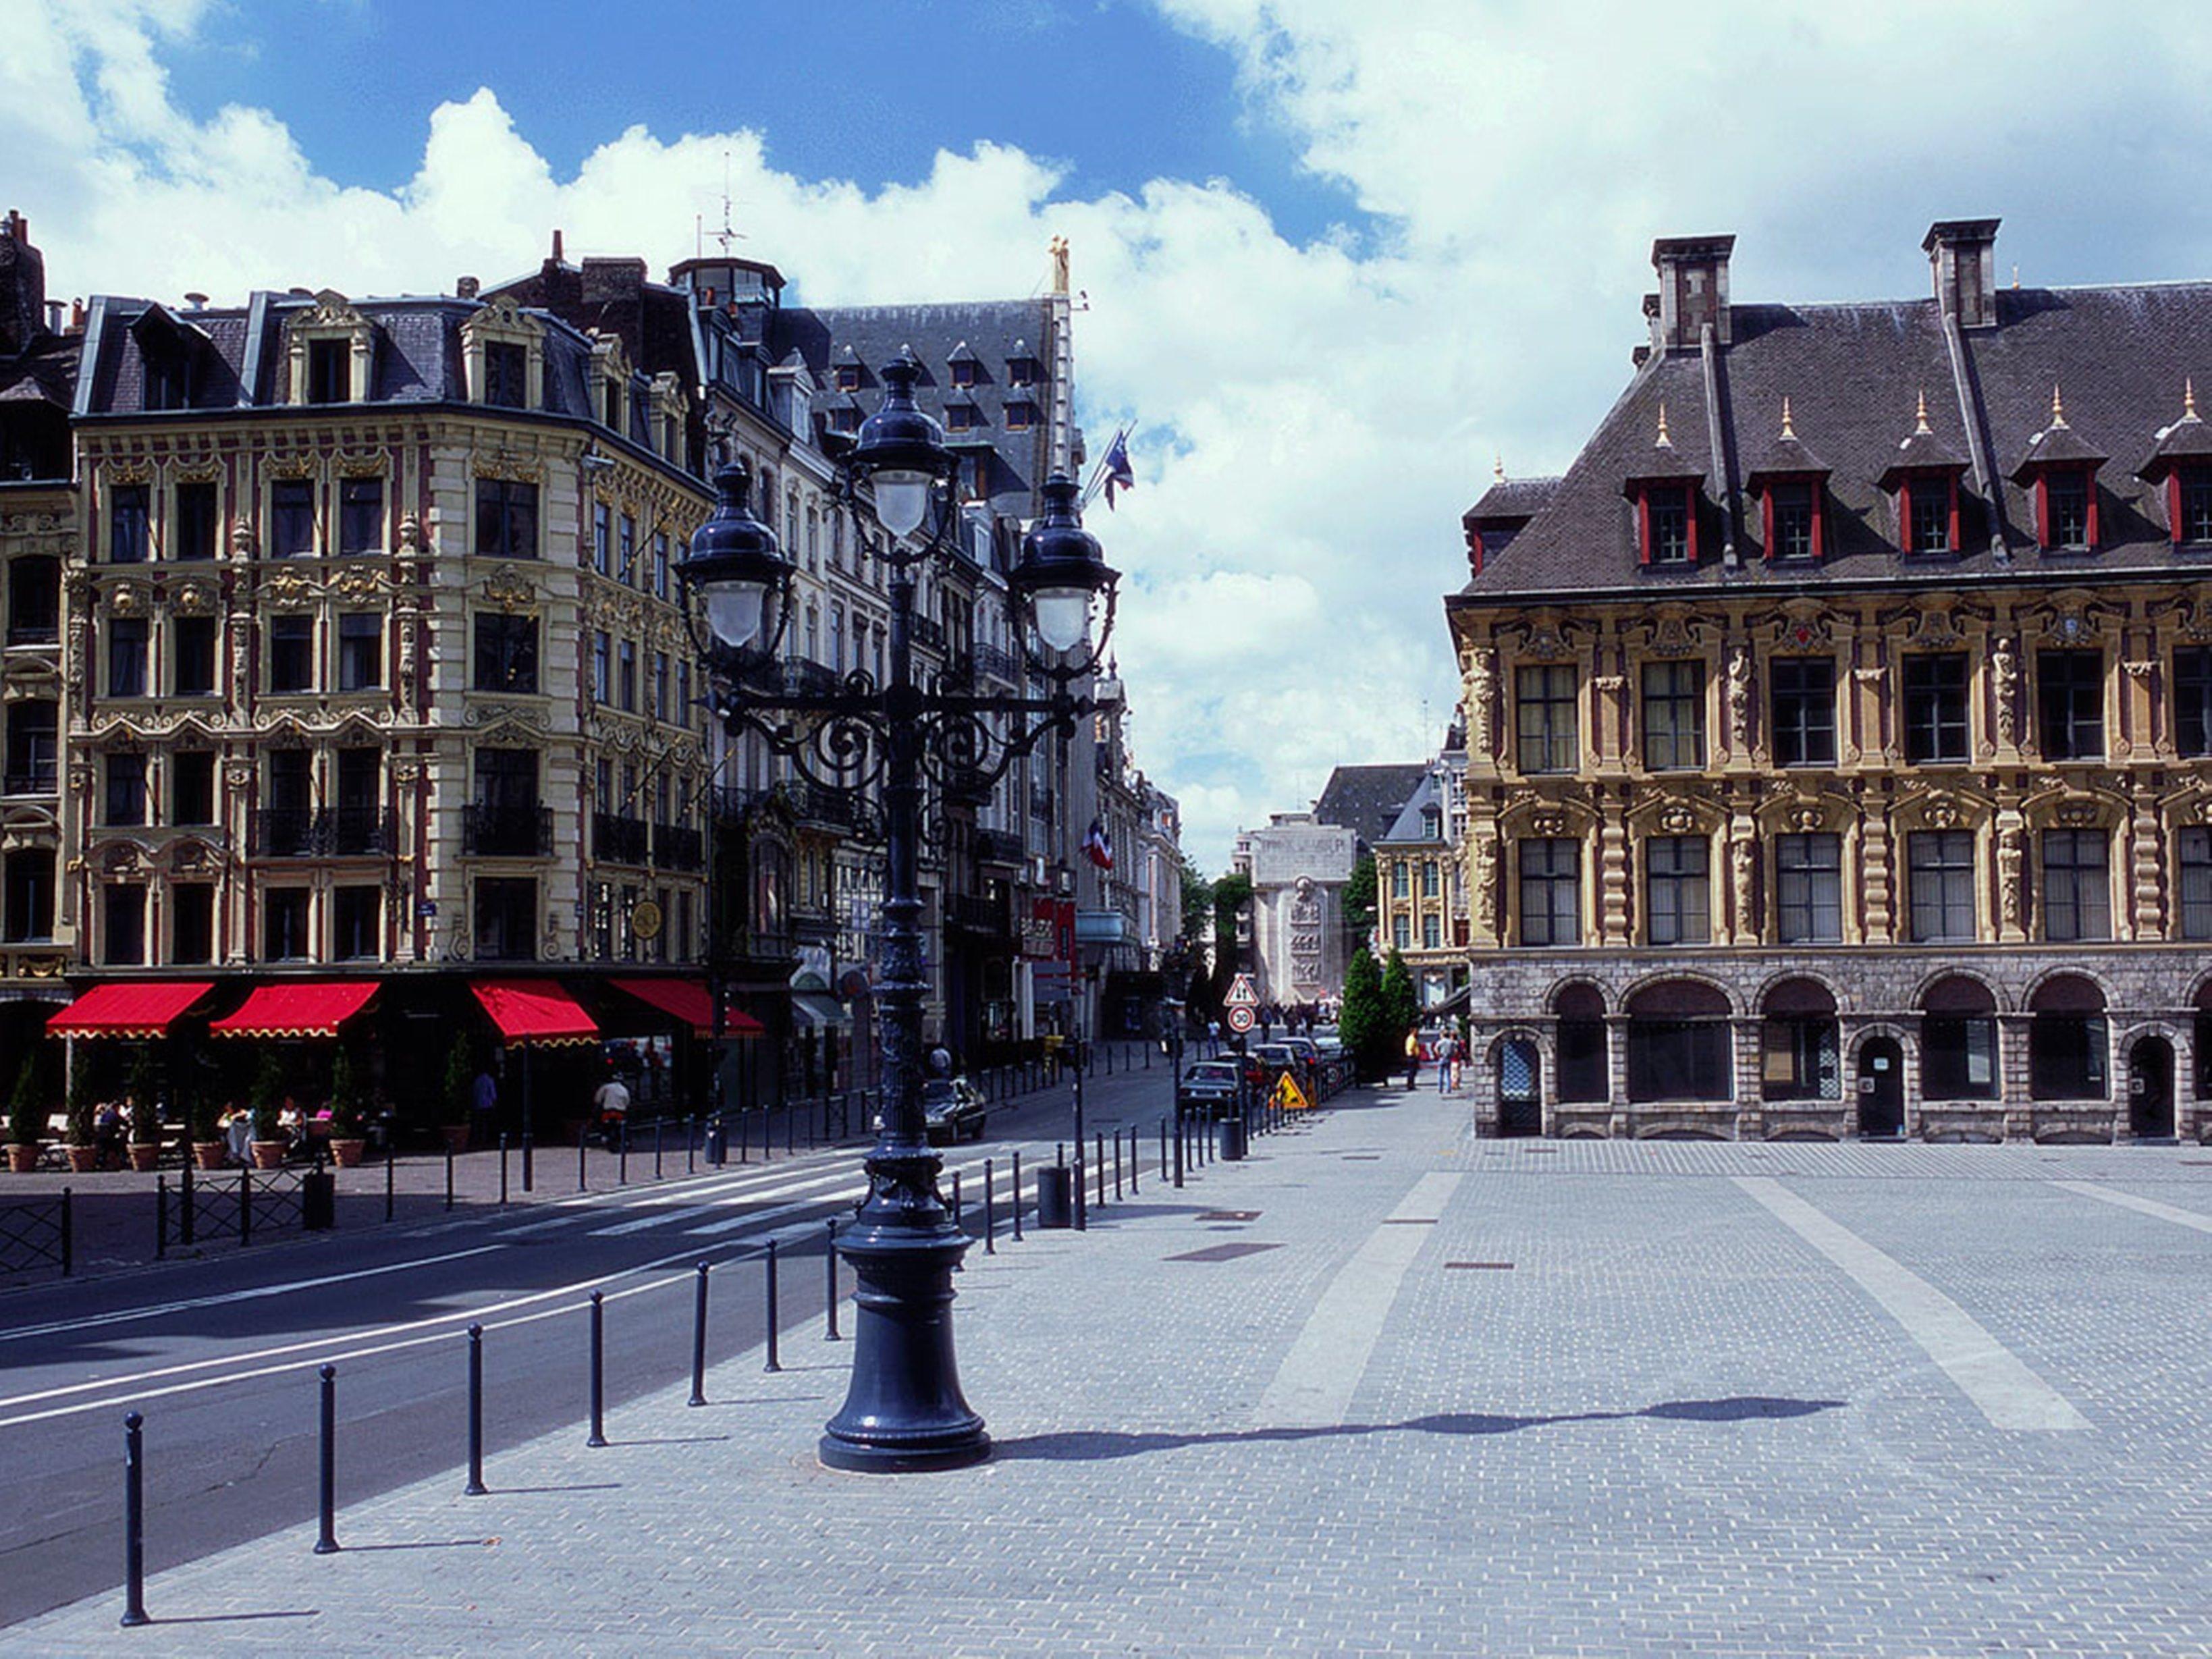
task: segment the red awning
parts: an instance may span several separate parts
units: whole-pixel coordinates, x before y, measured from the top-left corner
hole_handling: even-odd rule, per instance
[[[689,1024],[696,1036],[712,1037],[714,1013],[712,995],[703,981],[694,979],[617,979],[611,981],[616,988]],[[723,1036],[726,1037],[753,1037],[764,1035],[765,1028],[751,1015],[725,1006]]]
[[[99,984],[51,1018],[46,1028],[49,1036],[149,1038],[164,1036],[170,1024],[213,988],[208,981],[124,981]]]
[[[550,1044],[592,1042],[599,1038],[598,1028],[581,1007],[559,985],[550,981],[483,980],[471,982],[472,993],[504,1036],[511,1042]]]
[[[257,986],[240,1009],[210,1024],[210,1036],[270,1038],[335,1037],[344,1021],[360,1012],[379,987],[374,981],[276,982]]]

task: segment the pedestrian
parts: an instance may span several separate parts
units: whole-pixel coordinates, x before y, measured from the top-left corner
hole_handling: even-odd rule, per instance
[[[630,1092],[617,1073],[610,1070],[608,1077],[594,1093],[593,1103],[605,1143],[610,1149],[620,1144],[631,1101]]]
[[[1437,1087],[1440,1096],[1445,1094],[1453,1085],[1456,1048],[1455,1039],[1448,1033],[1439,1037],[1436,1048],[1437,1068]]]
[[[485,1147],[494,1143],[497,1103],[497,1085],[488,1066],[479,1070],[471,1086],[471,1097],[474,1143]]]
[[[1405,1041],[1406,1087],[1409,1091],[1416,1086],[1421,1056],[1421,1047],[1418,1031],[1409,1030]]]
[[[952,1056],[941,1039],[933,1044],[927,1056],[930,1075],[939,1079],[948,1078],[952,1075]]]

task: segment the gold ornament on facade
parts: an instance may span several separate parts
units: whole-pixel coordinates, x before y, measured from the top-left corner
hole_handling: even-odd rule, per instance
[[[312,454],[292,453],[273,458],[269,465],[269,471],[273,477],[284,480],[313,479],[319,471],[317,459]]]
[[[481,478],[535,483],[543,483],[544,468],[538,461],[524,454],[505,449],[478,454],[475,463],[475,476]]]
[[[278,570],[265,578],[261,589],[268,602],[281,608],[290,609],[304,608],[314,599],[316,590],[314,585],[299,571],[287,568]]]
[[[130,617],[142,614],[146,607],[145,594],[134,584],[118,584],[108,592],[106,607],[111,614],[119,617]]]
[[[172,608],[179,614],[196,617],[211,614],[216,608],[215,594],[207,587],[195,584],[182,586],[174,592],[171,601]]]
[[[152,469],[147,462],[137,459],[119,459],[108,464],[104,471],[106,481],[111,485],[134,485],[149,483],[152,479]]]
[[[381,450],[342,450],[337,457],[336,468],[339,477],[351,478],[385,477],[390,471],[389,456]]]
[[[486,599],[511,613],[531,609],[535,595],[534,589],[510,565],[501,565],[494,569],[482,584],[481,592]]]
[[[347,600],[357,602],[375,597],[385,586],[385,578],[374,570],[356,566],[343,570],[335,580],[332,585],[337,593]]]

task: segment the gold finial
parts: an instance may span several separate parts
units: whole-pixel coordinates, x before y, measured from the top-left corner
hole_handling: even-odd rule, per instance
[[[1493,475],[1495,482],[1501,483],[1506,481],[1506,473],[1503,465],[1502,452],[1498,452],[1494,460]]]
[[[1064,296],[1070,292],[1070,252],[1068,241],[1064,236],[1055,235],[1050,239],[1048,249],[1052,267],[1052,293]]]
[[[1786,393],[1783,400],[1780,437],[1794,441],[1796,436],[1793,426],[1790,398]]]
[[[1655,447],[1672,447],[1672,443],[1668,430],[1666,405],[1663,401],[1659,404]]]
[[[2185,420],[2195,420],[2199,418],[2195,406],[2193,389],[2193,377],[2187,377],[2185,383]]]
[[[2020,287],[2020,269],[2018,264],[2014,263],[2012,267],[2012,288],[2016,291]]]
[[[1928,413],[1924,387],[1918,392],[1916,412],[1916,424],[1914,435],[1933,435],[1928,422]]]
[[[2065,428],[2067,425],[2063,410],[2060,386],[2054,382],[2051,403],[2050,426],[2051,429]]]

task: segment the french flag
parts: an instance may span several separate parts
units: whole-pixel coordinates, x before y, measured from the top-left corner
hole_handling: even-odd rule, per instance
[[[1111,842],[1101,819],[1094,816],[1085,841],[1084,850],[1093,864],[1101,869],[1110,870],[1114,866],[1114,854]]]

